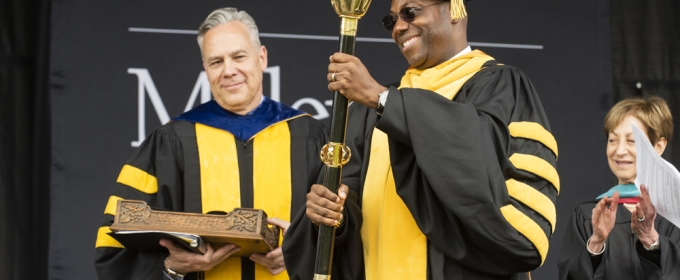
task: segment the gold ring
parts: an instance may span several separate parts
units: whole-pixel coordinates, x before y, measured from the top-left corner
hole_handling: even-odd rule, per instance
[[[332,74],[331,78],[333,82],[337,81],[335,79],[336,72],[335,74],[335,72],[333,73]]]

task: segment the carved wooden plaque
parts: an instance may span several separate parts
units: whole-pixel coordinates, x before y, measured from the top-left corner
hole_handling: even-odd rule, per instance
[[[225,215],[188,213],[184,212],[160,211],[152,210],[144,201],[132,200],[119,200],[117,206],[117,210],[113,225],[109,228],[114,232],[125,231],[154,231],[191,234],[198,235],[215,249],[229,243],[239,246],[242,249],[232,256],[248,256],[254,253],[266,253],[277,248],[279,243],[279,228],[275,226],[269,226],[267,222],[267,215],[263,210],[243,208],[237,208]]]

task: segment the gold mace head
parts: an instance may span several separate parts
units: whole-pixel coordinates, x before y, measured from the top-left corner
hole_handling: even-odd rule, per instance
[[[347,18],[354,18],[359,19],[365,15],[372,0],[330,0],[336,12],[340,17]]]

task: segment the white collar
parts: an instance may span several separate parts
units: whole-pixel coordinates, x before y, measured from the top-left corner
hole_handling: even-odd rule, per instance
[[[457,57],[468,53],[472,51],[470,46],[468,45],[467,47],[454,56],[453,55],[452,59]]]

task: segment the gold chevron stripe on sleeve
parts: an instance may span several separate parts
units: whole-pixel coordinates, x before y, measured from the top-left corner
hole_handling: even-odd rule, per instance
[[[158,192],[158,186],[156,177],[138,168],[128,164],[125,164],[122,169],[117,180],[117,182],[131,187],[147,194],[154,194]]]
[[[556,189],[559,195],[560,189],[560,185],[559,176],[555,168],[549,163],[543,159],[539,157],[532,155],[516,153],[509,158],[510,162],[517,168],[537,175],[545,179],[551,183]]]
[[[109,199],[104,212],[105,214],[114,215],[115,217],[116,213],[117,203],[119,200],[123,200],[123,198],[116,196],[112,195]]]
[[[524,138],[540,142],[547,147],[554,153],[556,158],[558,157],[558,148],[557,143],[553,135],[540,124],[535,122],[513,122],[508,126],[510,135],[517,138]]]
[[[528,185],[513,179],[510,179],[506,181],[508,192],[511,197],[524,204],[538,213],[549,221],[551,228],[551,232],[554,232],[556,221],[556,208],[552,201],[542,193]]]
[[[500,210],[505,219],[520,233],[526,237],[537,249],[541,257],[541,265],[543,264],[547,255],[549,247],[549,242],[547,237],[538,224],[512,205],[507,205],[500,208]]]
[[[121,244],[116,240],[107,234],[107,233],[111,232],[110,228],[107,226],[103,226],[98,229],[98,232],[96,241],[95,248],[109,247],[116,248],[123,248],[123,245]]]

